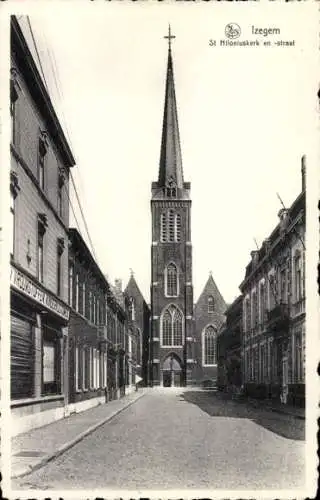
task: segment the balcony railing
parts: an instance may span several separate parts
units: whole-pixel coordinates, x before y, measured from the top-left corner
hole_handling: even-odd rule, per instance
[[[278,337],[287,336],[289,332],[289,309],[287,304],[280,303],[275,306],[270,310],[268,311],[267,316],[267,323],[268,329],[272,331]]]

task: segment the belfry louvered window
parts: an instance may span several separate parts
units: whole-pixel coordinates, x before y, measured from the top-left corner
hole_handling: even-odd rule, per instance
[[[181,215],[175,213],[173,209],[171,209],[166,212],[161,213],[160,220],[160,242],[177,242],[181,241]]]
[[[174,263],[171,263],[167,266],[166,271],[166,296],[172,297],[178,295],[178,274],[176,266]]]
[[[162,319],[162,346],[182,346],[183,330],[183,316],[181,312],[178,308],[172,305],[167,308],[163,314]]]
[[[180,214],[176,214],[175,219],[175,241],[178,242],[181,240],[181,216]]]
[[[170,242],[174,242],[175,240],[175,228],[174,219],[175,219],[173,210],[169,210],[168,215],[168,241]]]
[[[166,218],[167,220],[166,214],[164,211],[161,215],[161,219],[160,234],[160,238],[161,242],[166,242],[167,240],[167,227]]]

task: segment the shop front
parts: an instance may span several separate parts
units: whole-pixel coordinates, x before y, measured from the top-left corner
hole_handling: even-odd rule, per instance
[[[67,386],[65,378],[65,364],[68,360],[64,357],[67,349],[69,309],[63,302],[48,291],[23,271],[12,265],[10,278],[11,288],[11,410],[14,421],[13,429],[16,434],[47,424],[64,416],[65,396]]]

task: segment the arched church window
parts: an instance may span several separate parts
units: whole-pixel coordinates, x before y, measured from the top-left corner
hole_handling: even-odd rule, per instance
[[[208,313],[213,313],[214,311],[214,300],[213,296],[208,296]]]
[[[172,324],[171,315],[169,310],[167,310],[164,314],[162,318],[162,345],[165,346],[171,346],[172,344]]]
[[[181,346],[183,337],[183,316],[180,310],[174,305],[170,305],[165,311],[162,316],[162,346]]]
[[[169,210],[168,213],[168,241],[170,242],[174,242],[175,236],[175,219],[174,212],[173,210]]]
[[[171,263],[167,266],[166,271],[166,275],[165,279],[166,285],[166,296],[170,297],[174,297],[178,295],[178,274],[176,265],[174,263]]]
[[[182,344],[182,316],[181,312],[177,309],[173,312],[173,343],[176,347],[177,346]]]
[[[167,238],[167,229],[166,218],[166,214],[164,211],[162,214],[161,212],[160,230],[160,238],[161,242],[166,242]]]
[[[210,324],[203,332],[203,365],[209,366],[217,364],[216,355],[216,329]]]
[[[180,214],[176,214],[175,219],[175,240],[176,242],[180,242],[181,238],[181,216]]]

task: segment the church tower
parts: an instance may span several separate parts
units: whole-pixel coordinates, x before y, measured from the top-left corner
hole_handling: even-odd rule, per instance
[[[191,215],[190,182],[184,182],[174,81],[171,41],[174,37],[169,27],[169,34],[165,37],[169,41],[165,94],[161,149],[158,181],[152,183],[151,211],[152,215],[151,278],[151,324],[150,347],[150,373],[152,385],[175,386],[186,385],[192,365],[193,315],[192,258],[191,233]]]

